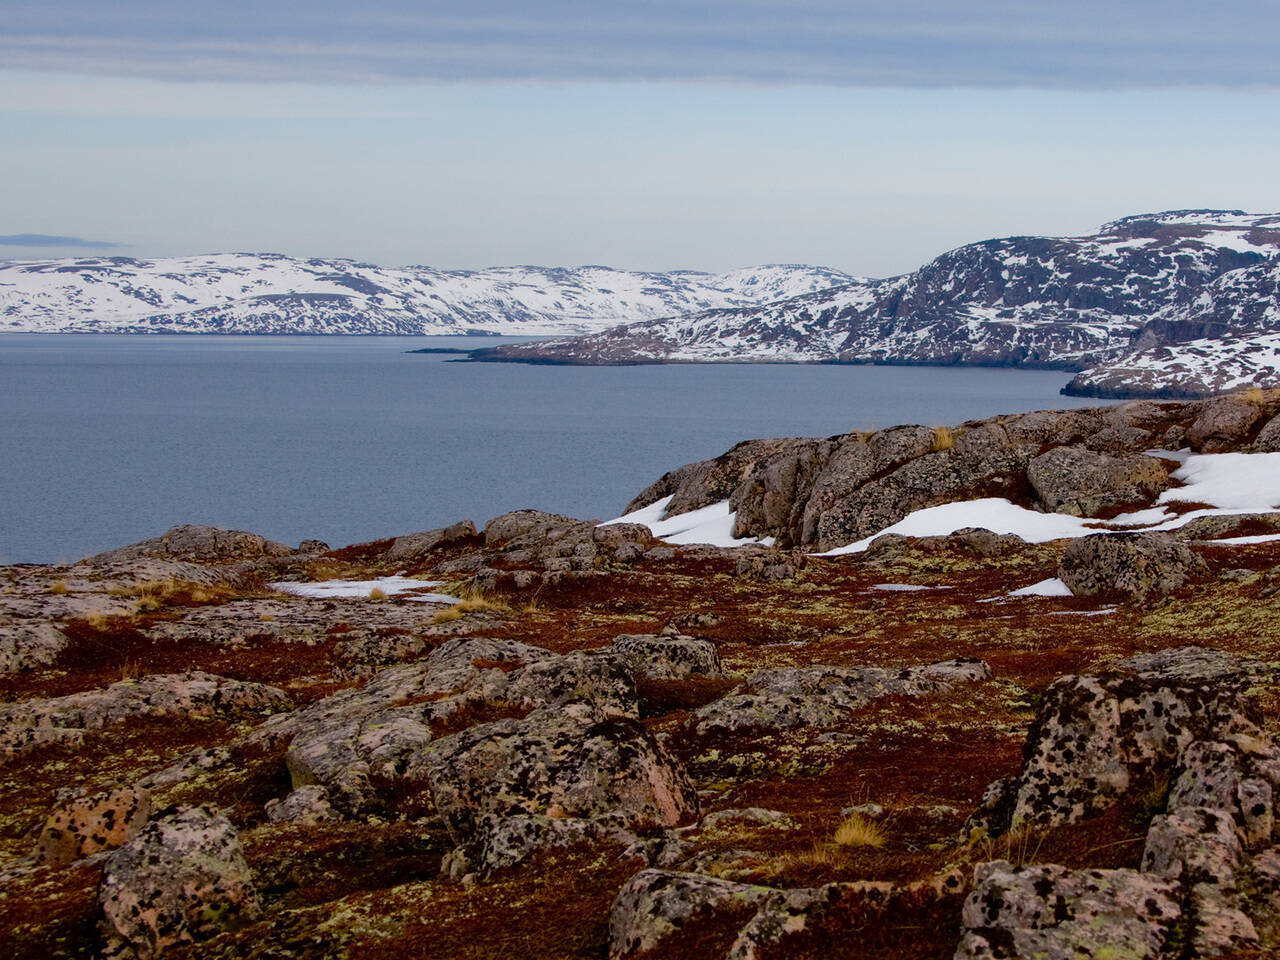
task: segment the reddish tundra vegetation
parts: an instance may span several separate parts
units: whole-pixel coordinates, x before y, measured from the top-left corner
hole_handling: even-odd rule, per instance
[[[532,511],[336,550],[312,541],[295,549],[246,533],[189,527],[67,567],[0,567],[0,932],[12,957],[890,958],[1271,956],[1280,946],[1280,860],[1273,796],[1280,788],[1276,706],[1280,686],[1280,501],[1232,513],[1179,498],[1181,451],[1266,458],[1280,450],[1280,394],[1258,392],[1219,400],[1020,415],[940,429],[912,427],[819,440],[756,441],[662,477],[631,508],[669,498],[668,515],[729,500],[738,538],[774,537],[774,546],[670,546],[636,523],[605,526]],[[921,508],[991,497],[1096,523],[1097,534],[1038,543],[978,528],[919,538],[887,534],[845,557],[813,553],[872,536]],[[1110,519],[1159,505],[1182,527],[1102,533]],[[376,584],[354,596],[302,597],[278,587],[339,580]]]

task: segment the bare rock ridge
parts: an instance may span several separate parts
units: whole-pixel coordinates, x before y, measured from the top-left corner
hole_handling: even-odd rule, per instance
[[[719,457],[677,468],[640,493],[627,507],[628,513],[670,497],[663,516],[671,516],[727,500],[735,515],[733,534],[737,538],[774,538],[779,547],[801,547],[824,551],[872,536],[916,510],[958,500],[1001,497],[1035,509],[1098,518],[1114,515],[1123,508],[1148,505],[1171,485],[1168,461],[1147,454],[1150,450],[1190,448],[1194,450],[1271,449],[1272,424],[1280,411],[1280,393],[1273,391],[1251,400],[1231,397],[1185,404],[1159,404],[1140,400],[1108,408],[1032,413],[974,421],[948,428],[905,426],[822,439],[753,440],[740,444]]]
[[[1197,397],[1255,384],[1273,385],[1280,380],[1280,309],[1276,281],[1280,251],[1280,217],[1201,209],[1128,217],[1104,225],[1095,235],[1071,238],[1017,237],[971,244],[946,253],[910,274],[883,280],[864,280],[763,307],[702,312],[676,318],[639,322],[580,337],[486,349],[473,355],[484,360],[595,364],[726,361],[954,364],[1085,370],[1065,391],[1077,395]]]

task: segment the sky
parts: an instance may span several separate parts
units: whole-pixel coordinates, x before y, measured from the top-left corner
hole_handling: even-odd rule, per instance
[[[997,235],[1086,233],[1119,216],[1193,206],[1280,211],[1280,5],[1271,0],[1079,2],[880,0],[662,0],[607,4],[557,0],[224,2],[198,5],[156,0],[5,0],[0,36],[0,257],[167,256],[239,250],[457,268],[517,263],[718,270],[769,262],[812,262],[875,277],[901,273],[956,245]]]

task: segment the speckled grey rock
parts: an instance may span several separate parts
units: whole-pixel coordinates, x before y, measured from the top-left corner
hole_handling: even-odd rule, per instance
[[[620,657],[579,652],[562,655],[521,643],[480,638],[457,638],[446,641],[423,661],[380,670],[365,686],[342,691],[292,714],[273,718],[256,735],[264,741],[288,743],[287,762],[295,788],[315,784],[325,786],[331,806],[343,816],[357,817],[394,808],[396,802],[429,793],[424,773],[412,762],[434,738],[432,727],[474,708],[524,713],[549,704],[588,702],[597,716],[616,718],[637,716],[637,700],[630,670]]]
[[[152,808],[149,791],[138,787],[119,787],[88,795],[64,796],[54,806],[39,835],[36,850],[37,858],[46,863],[63,864],[121,846],[141,829],[150,815]]]
[[[1132,533],[1095,534],[1072,540],[1065,549],[1057,571],[1059,578],[1078,596],[1125,594],[1139,599],[1174,592],[1182,587],[1189,576],[1204,569],[1203,561],[1175,536],[1165,533]]]
[[[612,641],[612,650],[621,655],[629,665],[637,678],[652,679],[683,679],[693,676],[722,676],[722,668],[717,648],[711,641],[678,634],[619,635]]]
[[[28,620],[0,621],[0,675],[30,670],[52,664],[67,645],[67,637],[51,623]]]
[[[832,727],[848,721],[851,712],[882,696],[922,696],[941,692],[958,682],[970,682],[990,677],[990,669],[984,662],[973,660],[955,660],[901,669],[870,667],[847,668],[827,666],[767,669],[754,673],[741,689],[698,710],[690,722],[699,735],[757,730],[785,729],[797,726]]]
[[[697,820],[697,794],[676,760],[636,720],[604,716],[589,703],[576,702],[536,711],[522,720],[505,720],[478,725],[435,742],[408,762],[406,777],[429,781],[436,809],[457,842],[466,842],[479,817],[487,814],[591,818],[615,816],[628,828],[669,827]]]
[[[1280,452],[1280,414],[1268,421],[1260,431],[1255,441],[1254,449],[1259,452]]]
[[[1232,448],[1243,440],[1251,428],[1263,415],[1259,406],[1237,397],[1224,397],[1205,403],[1199,415],[1188,430],[1188,439],[1193,449],[1207,454]]]
[[[259,916],[259,901],[235,831],[229,821],[206,806],[177,808],[162,812],[125,845],[107,856],[99,893],[108,956],[149,960],[175,944],[201,941]]]
[[[962,935],[954,960],[1100,960],[1123,957],[1127,960],[1162,960],[1182,913],[1177,884],[1128,869],[1072,871],[1056,865],[1014,867],[1003,861],[979,864],[975,870],[975,887],[962,908]]]
[[[328,791],[317,783],[298,787],[283,799],[274,799],[266,804],[264,810],[269,821],[273,823],[293,823],[311,825],[337,819],[337,815],[328,800]]]
[[[169,530],[160,536],[91,557],[87,562],[97,564],[146,558],[161,558],[211,563],[281,557],[295,552],[290,547],[248,532],[196,525],[183,525]]]
[[[615,899],[610,911],[610,960],[628,960],[643,956],[660,956],[662,945],[682,938],[682,931],[700,921],[727,916],[739,918],[745,924],[763,902],[780,895],[770,888],[734,882],[696,874],[650,869],[639,872],[626,883]]]
[[[1191,944],[1195,956],[1214,956],[1225,951],[1256,945],[1258,936],[1249,917],[1244,913],[1235,877],[1243,862],[1243,848],[1236,826],[1230,815],[1224,811],[1201,807],[1183,807],[1168,814],[1156,816],[1149,827],[1141,868],[1147,874],[1177,883],[1185,890],[1187,919],[1191,927]]]
[[[1258,708],[1246,692],[1263,668],[1260,663],[1196,647],[1183,647],[1136,656],[1103,673],[1065,676],[1051,684],[1044,694],[1028,734],[1022,770],[1016,778],[995,785],[969,823],[995,833],[1024,821],[1046,825],[1076,822],[1103,811],[1136,781],[1163,773],[1172,774],[1183,749],[1195,741],[1260,735]]]

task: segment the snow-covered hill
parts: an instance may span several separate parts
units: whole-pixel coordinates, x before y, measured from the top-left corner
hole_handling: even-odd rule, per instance
[[[1267,261],[1252,267],[1231,271],[1211,282],[1189,303],[1167,307],[1144,325],[1130,351],[1077,375],[1064,391],[1072,395],[1190,397],[1219,393],[1251,386],[1272,386],[1280,384],[1280,261]]]
[[[454,334],[470,332],[521,335],[558,335],[598,330],[623,322],[709,310],[753,306],[847,283],[855,278],[838,271],[811,266],[775,265],[737,270],[719,275],[689,271],[638,273],[593,266],[574,268],[511,267],[449,272],[425,267],[385,268],[344,260],[290,258],[281,255],[229,254],[145,260],[117,257],[38,261],[0,261],[0,331],[366,334]]]
[[[798,361],[974,364],[1081,369],[1133,350],[1148,321],[1157,316],[1199,316],[1198,299],[1212,281],[1276,262],[1280,255],[1280,215],[1252,215],[1237,211],[1175,211],[1120,219],[1105,225],[1094,235],[1068,238],[1018,237],[979,242],[948,252],[911,274],[883,280],[863,280],[762,307],[711,310],[680,318],[640,322],[591,335],[488,350],[491,359],[592,363],[699,361]]]

